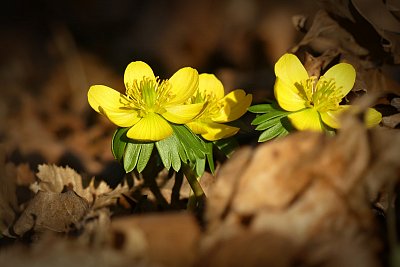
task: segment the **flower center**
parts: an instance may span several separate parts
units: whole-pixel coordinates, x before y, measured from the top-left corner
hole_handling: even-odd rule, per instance
[[[139,115],[143,117],[147,114],[153,112],[162,114],[161,113],[165,112],[164,108],[175,96],[171,90],[171,86],[168,80],[164,80],[160,81],[157,76],[156,80],[145,77],[140,81],[136,80],[133,83],[133,85],[126,89],[126,93],[129,106],[139,111]]]
[[[198,103],[207,103],[204,107],[202,112],[198,115],[198,118],[207,118],[214,114],[216,114],[220,112],[223,108],[223,104],[219,102],[218,101],[217,97],[212,93],[208,94],[197,91],[197,93],[189,99],[189,102],[193,104]]]
[[[313,76],[308,79],[304,81],[300,84],[296,84],[297,89],[298,88],[301,95],[306,101],[306,106],[314,108],[320,112],[325,112],[331,110],[335,110],[338,108],[339,104],[344,96],[341,92],[340,87],[337,87],[336,83],[334,79],[327,79],[322,76],[318,81],[316,76]]]

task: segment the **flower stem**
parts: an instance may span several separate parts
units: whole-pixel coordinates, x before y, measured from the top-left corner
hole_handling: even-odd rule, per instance
[[[190,166],[185,164],[183,167],[183,171],[190,186],[192,190],[190,192],[187,206],[187,210],[194,211],[201,207],[206,197],[204,192],[198,180],[196,175]]]

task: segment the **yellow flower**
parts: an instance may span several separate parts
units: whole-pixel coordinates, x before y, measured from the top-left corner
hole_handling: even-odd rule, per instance
[[[284,54],[275,65],[276,83],[275,81],[274,92],[278,103],[284,110],[293,111],[288,117],[295,128],[302,130],[314,130],[321,131],[326,128],[324,124],[332,128],[340,128],[339,121],[340,114],[351,107],[350,105],[338,105],[342,100],[350,91],[354,85],[356,74],[355,70],[350,64],[344,63],[340,63],[332,67],[322,76],[319,79],[314,76],[310,77],[298,58],[292,54]],[[381,121],[382,115],[374,109],[369,108],[366,113],[365,120],[368,127],[376,126]]]
[[[196,119],[186,124],[195,134],[201,134],[204,139],[211,141],[217,140],[235,135],[239,130],[239,128],[230,126],[223,124],[237,119],[245,113],[250,105],[252,100],[252,95],[248,94],[248,96],[242,89],[235,90],[224,96],[224,88],[220,80],[216,78],[213,74],[204,74],[199,74],[199,83],[198,90],[194,96],[188,101],[191,103],[206,103],[203,111],[195,118]]]
[[[184,124],[190,121],[200,113],[204,105],[203,103],[189,104],[184,104],[194,93],[198,86],[198,73],[195,69],[188,67],[183,68],[179,70],[168,80],[161,80],[155,76],[150,66],[140,61],[136,61],[129,64],[125,70],[124,79],[126,90],[126,95],[122,94],[112,88],[102,85],[95,85],[90,88],[88,94],[88,102],[94,110],[104,115],[112,122],[121,127],[131,127],[127,132],[127,137],[133,139],[143,141],[156,141],[161,140],[171,135],[173,131],[169,123]]]

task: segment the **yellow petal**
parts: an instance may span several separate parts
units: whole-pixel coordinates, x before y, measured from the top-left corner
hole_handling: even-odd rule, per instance
[[[168,122],[159,115],[155,113],[149,113],[144,117],[137,123],[130,128],[127,133],[127,137],[135,140],[144,141],[156,141],[161,140],[170,136],[173,131],[171,127]]]
[[[169,80],[171,87],[172,93],[176,96],[167,104],[171,105],[176,104],[180,104],[184,102],[194,94],[198,87],[199,83],[199,78],[197,70],[189,67],[185,67],[177,71]]]
[[[208,95],[214,95],[216,98],[216,100],[222,99],[224,97],[225,91],[224,93],[224,88],[222,82],[215,76],[216,75],[203,73],[199,75],[199,83],[198,90],[202,93]]]
[[[325,112],[320,114],[323,121],[323,122],[332,128],[339,129],[340,127],[340,117],[344,111],[349,110],[355,113],[360,109],[356,106],[346,105],[341,105],[338,110]],[[369,127],[373,127],[377,125],[381,122],[382,118],[382,114],[376,110],[370,107],[364,115],[365,126]]]
[[[306,130],[321,131],[324,129],[320,119],[320,117],[318,113],[315,109],[309,108],[298,112],[288,115],[288,117],[295,128],[299,130]]]
[[[192,120],[203,110],[204,104],[205,103],[196,103],[198,104],[177,105],[166,107],[166,112],[161,114],[165,119],[171,122],[178,124],[184,124]]]
[[[287,83],[283,80],[278,77],[277,77],[275,82],[274,89],[274,94],[279,106],[288,111],[297,111],[302,109],[306,107],[306,100],[302,98],[302,97],[299,93],[298,89],[292,84]]]
[[[365,114],[365,115],[364,119],[367,127],[373,127],[377,125],[381,122],[382,118],[382,114],[375,109],[371,108],[369,108]]]
[[[293,54],[286,53],[280,58],[275,65],[275,71],[276,77],[283,81],[284,83],[294,85],[303,81],[309,78],[308,74],[306,70],[298,58]]]
[[[342,95],[345,96],[350,92],[354,85],[356,76],[356,72],[353,66],[349,64],[345,63],[339,63],[331,68],[322,76],[320,80],[324,79],[322,77],[329,79],[334,79],[336,83],[336,87],[341,90]]]
[[[201,127],[206,132],[201,134],[204,139],[211,141],[215,141],[220,139],[229,137],[235,135],[239,130],[239,128],[230,126],[223,124],[212,122],[208,122],[206,123],[202,123]]]
[[[239,89],[233,91],[226,95],[223,99],[219,101],[225,107],[229,107],[229,109],[224,109],[215,117],[210,118],[216,122],[229,122],[238,119],[246,113],[248,108],[251,104],[252,100],[252,95],[250,94],[246,95],[244,90]]]
[[[194,121],[186,124],[186,126],[188,126],[193,133],[198,134],[203,134],[207,133],[207,130],[205,124],[199,121]]]
[[[127,101],[124,95],[113,89],[103,85],[95,85],[91,86],[88,92],[88,101],[91,107],[96,111],[104,115],[109,118],[111,122],[121,127],[129,127],[135,124],[139,120],[137,112],[131,108],[126,106]]]
[[[152,80],[155,80],[155,76],[150,66],[144,62],[140,61],[135,61],[130,63],[127,67],[125,71],[124,78],[124,83],[127,89],[132,88],[135,81],[136,81],[139,85],[141,80],[142,81],[144,77],[148,78]]]
[[[320,113],[321,118],[324,123],[330,127],[336,129],[340,128],[340,117],[344,111],[348,110],[351,106],[349,105],[340,105],[337,110],[324,112]]]

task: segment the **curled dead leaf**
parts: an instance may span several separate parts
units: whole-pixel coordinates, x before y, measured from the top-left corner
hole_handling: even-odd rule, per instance
[[[13,226],[13,231],[19,236],[21,236],[32,229],[36,232],[42,232],[48,230],[59,232],[65,232],[75,225],[77,225],[89,210],[89,206],[86,200],[82,198],[72,191],[68,191],[64,193],[58,193],[39,191],[31,201]]]
[[[248,148],[238,152],[237,157],[242,156],[244,164],[242,169],[232,175],[232,170],[237,170],[238,163],[234,157],[223,166],[209,198],[206,215],[207,225],[207,232],[202,241],[203,248],[206,254],[218,244],[231,244],[238,236],[255,233],[260,234],[268,232],[287,239],[291,246],[304,252],[311,248],[313,244],[318,244],[321,249],[318,258],[308,258],[303,261],[324,263],[328,266],[334,266],[337,262],[341,266],[352,266],[354,262],[363,263],[363,266],[378,266],[378,250],[380,246],[370,200],[375,199],[383,185],[398,178],[400,145],[399,132],[394,130],[384,133],[386,142],[382,140],[382,129],[366,130],[362,122],[351,116],[347,116],[338,135],[333,137],[311,132],[299,132],[282,139],[261,145],[253,151]],[[339,244],[346,245],[357,254],[352,255],[352,260],[346,260],[348,249],[338,250],[328,244]]]
[[[76,171],[68,167],[60,167],[53,165],[47,165],[45,164],[38,167],[39,171],[37,174],[39,181],[31,185],[31,189],[35,192],[41,191],[59,193],[66,187],[67,187],[73,190],[81,197],[87,200],[94,209],[115,204],[119,197],[123,194],[129,192],[129,187],[127,183],[119,184],[116,188],[112,189],[102,180],[97,186],[93,178],[92,178],[88,186],[84,189],[82,178]]]
[[[292,48],[292,52],[296,52],[302,46],[309,46],[313,49],[318,53],[324,53],[331,50],[336,51],[347,51],[354,55],[361,56],[368,55],[369,51],[358,44],[350,33],[344,29],[334,20],[328,15],[326,11],[320,10],[316,14],[310,28],[299,44]]]

